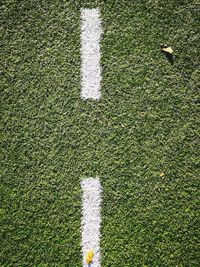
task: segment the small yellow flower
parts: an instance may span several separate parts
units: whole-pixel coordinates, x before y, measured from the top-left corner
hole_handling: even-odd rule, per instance
[[[93,255],[94,257],[94,252],[91,250],[89,250],[86,255],[86,262],[87,264],[91,264],[92,263]]]
[[[160,175],[160,177],[163,177],[165,175],[164,172],[161,172]]]

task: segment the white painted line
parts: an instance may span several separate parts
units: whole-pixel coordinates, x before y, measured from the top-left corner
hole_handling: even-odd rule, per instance
[[[95,99],[95,100],[99,99],[101,94],[100,91],[101,72],[100,63],[100,42],[102,31],[100,17],[100,13],[98,8],[93,9],[82,9],[81,12],[81,95],[83,99]]]
[[[86,263],[85,256],[89,250],[93,250],[94,254],[93,261],[90,267],[100,267],[100,226],[101,220],[100,216],[101,194],[102,191],[100,183],[99,178],[88,178],[81,181],[81,186],[83,194],[82,199],[82,220],[81,224],[82,232],[82,239],[81,246],[82,244],[83,262],[83,267],[89,267]]]

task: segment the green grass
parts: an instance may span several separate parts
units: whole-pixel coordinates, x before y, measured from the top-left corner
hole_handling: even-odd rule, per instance
[[[195,1],[131,1],[127,0],[115,1],[24,1],[5,0],[1,6],[1,33],[2,47],[0,54],[2,60],[1,69],[1,163],[1,193],[0,228],[1,233],[0,266],[81,266],[80,228],[81,212],[81,201],[80,178],[100,176],[103,189],[101,242],[102,260],[102,267],[162,266],[199,266],[197,245],[198,239],[198,169],[199,165],[198,150],[199,117],[198,112],[199,99],[198,94],[200,70],[198,66],[199,58],[199,7]],[[104,33],[101,45],[102,83],[102,97],[99,102],[91,101],[83,102],[80,97],[80,7],[100,7]],[[160,43],[167,43],[174,48],[174,62],[172,66],[158,48]],[[165,177],[159,177],[161,172],[165,173]]]

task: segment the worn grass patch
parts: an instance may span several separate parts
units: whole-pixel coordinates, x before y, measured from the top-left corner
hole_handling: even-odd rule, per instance
[[[100,176],[103,189],[101,245],[103,267],[114,266],[198,266],[197,235],[198,200],[197,195],[198,161],[198,119],[199,58],[199,6],[193,1],[166,1],[162,3],[155,1],[75,1],[20,1],[6,0],[1,7],[1,30],[2,48],[0,52],[2,61],[1,68],[1,112],[2,116],[1,133],[1,200],[0,221],[1,235],[0,266],[81,266],[80,230],[81,202],[80,178]],[[101,47],[102,81],[101,98],[98,102],[91,101],[83,102],[80,97],[80,7],[100,7],[104,32]],[[159,50],[160,43],[167,43],[175,49],[173,66]],[[159,176],[162,171],[165,175]]]

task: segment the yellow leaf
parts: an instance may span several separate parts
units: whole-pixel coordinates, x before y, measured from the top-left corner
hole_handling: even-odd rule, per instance
[[[86,255],[86,263],[88,264],[92,263],[93,255],[94,257],[94,252],[91,250],[89,250]]]
[[[172,54],[173,53],[173,49],[170,47],[164,47],[161,49],[165,52]]]
[[[163,177],[165,175],[164,172],[161,172],[160,175],[160,177]]]

